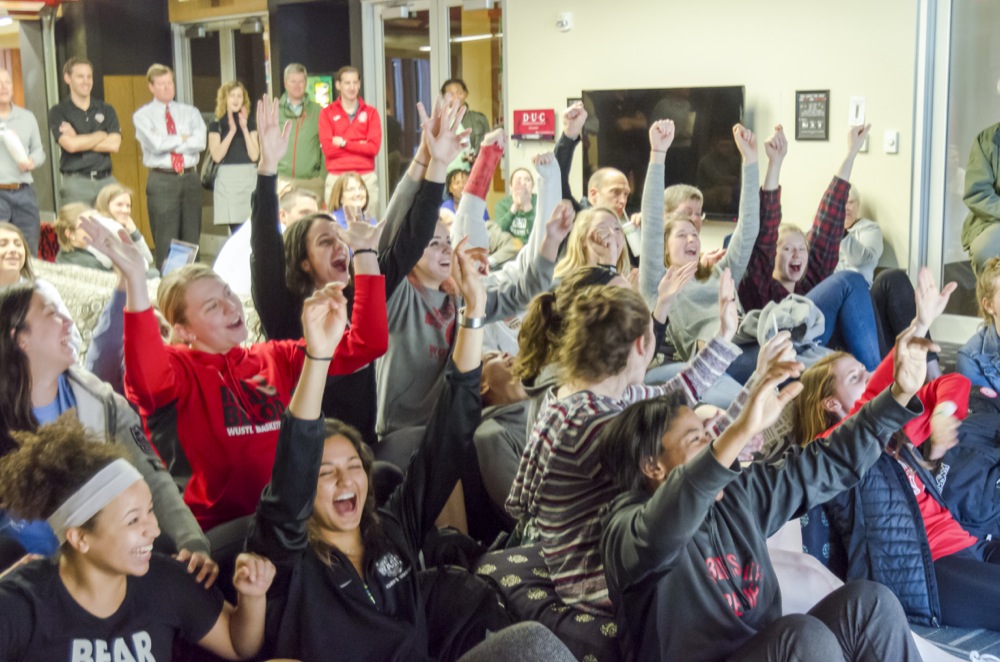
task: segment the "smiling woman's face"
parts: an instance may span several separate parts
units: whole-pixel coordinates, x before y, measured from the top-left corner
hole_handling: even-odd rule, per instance
[[[188,285],[185,295],[185,323],[175,324],[175,333],[195,349],[211,353],[224,353],[244,342],[248,336],[242,304],[239,299],[221,279],[215,276],[197,279]]]
[[[423,285],[432,289],[437,289],[446,280],[450,277],[450,271],[452,256],[452,249],[450,237],[447,227],[439,222],[436,227],[434,235],[426,248],[421,258],[413,270],[414,274]]]

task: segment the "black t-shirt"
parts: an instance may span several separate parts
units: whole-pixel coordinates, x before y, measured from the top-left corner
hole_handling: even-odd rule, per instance
[[[202,639],[216,623],[223,607],[223,598],[217,588],[207,590],[200,586],[179,562],[154,553],[147,574],[141,577],[128,577],[125,599],[116,612],[107,618],[98,618],[81,607],[70,595],[59,576],[57,564],[47,560],[35,561],[13,572],[0,582],[0,657],[11,662],[79,662],[103,660],[132,660],[139,662],[170,660],[175,636],[194,644]]]
[[[118,117],[113,107],[98,99],[91,97],[89,108],[85,111],[74,105],[70,97],[49,109],[49,127],[57,143],[61,135],[59,128],[62,122],[68,122],[79,136],[100,131],[108,133],[121,133]],[[87,174],[111,170],[110,154],[93,151],[71,153],[61,149],[60,169],[64,174],[75,173]]]
[[[245,139],[237,121],[237,127],[236,132],[225,156],[219,165],[249,164],[254,162],[249,158]],[[220,134],[220,138],[224,139],[229,130],[228,115],[209,123],[208,132]],[[249,116],[247,121],[248,133],[256,130],[255,120],[253,116]]]

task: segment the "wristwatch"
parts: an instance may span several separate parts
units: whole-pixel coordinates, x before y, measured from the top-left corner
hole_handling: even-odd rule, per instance
[[[465,316],[465,307],[461,307],[458,312],[458,325],[461,327],[471,329],[477,329],[482,328],[485,324],[485,317],[478,317],[470,318]]]

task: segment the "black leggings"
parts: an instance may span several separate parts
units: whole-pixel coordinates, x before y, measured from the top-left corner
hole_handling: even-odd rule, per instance
[[[756,634],[727,660],[734,662],[838,660],[883,662],[889,660],[904,662],[917,661],[921,659],[908,627],[903,609],[895,595],[883,585],[869,581],[854,581],[846,584],[823,599],[806,614],[790,614],[777,619]]]
[[[1000,630],[1000,541],[981,541],[971,548],[939,559],[933,564],[936,577],[942,624],[959,627]]]
[[[880,353],[884,358],[894,345],[896,337],[909,326],[916,315],[916,306],[914,298],[914,288],[906,272],[901,269],[887,269],[875,277],[871,289],[871,294],[879,336]],[[938,359],[937,353],[929,352],[927,358],[929,362]]]

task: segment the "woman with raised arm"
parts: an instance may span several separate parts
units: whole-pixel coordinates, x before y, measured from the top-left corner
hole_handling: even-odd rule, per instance
[[[305,359],[303,340],[269,341],[243,348],[248,335],[241,302],[206,265],[193,264],[177,269],[161,281],[157,294],[160,305],[176,343],[164,344],[146,289],[140,256],[123,230],[117,242],[102,226],[85,219],[94,246],[112,259],[126,279],[125,354],[127,395],[139,408],[155,442],[176,440],[177,447],[159,442],[158,449],[174,473],[191,472],[185,491],[185,500],[204,530],[252,513],[271,472],[280,418]],[[355,262],[359,272],[354,325],[344,336],[336,358],[328,367],[331,374],[355,372],[385,351],[387,341],[383,284],[373,253],[379,228],[360,223],[355,235]]]
[[[461,299],[452,289],[449,276],[453,253],[449,228],[439,222],[419,261],[388,302],[390,336],[389,351],[377,362],[378,404],[378,433],[381,438],[396,431],[424,425],[439,392],[454,337],[454,324],[462,322]],[[544,234],[536,253],[523,262],[518,258],[504,279],[497,279],[487,286],[486,323],[508,318],[526,308],[532,297],[549,286],[559,245],[570,231],[573,216],[566,207],[559,207],[545,223]],[[505,137],[500,129],[487,135],[483,142],[465,194],[484,206],[485,191],[502,154]],[[483,255],[485,246],[480,244],[474,250]]]
[[[0,381],[0,457],[16,450],[15,433],[34,433],[40,425],[50,423],[67,411],[72,411],[93,437],[124,448],[152,491],[154,507],[164,531],[183,559],[190,561],[189,571],[198,571],[200,581],[214,582],[218,568],[209,556],[209,543],[179,494],[176,486],[144,434],[141,422],[124,398],[114,393],[109,385],[77,365],[70,337],[70,321],[57,307],[45,290],[27,282],[0,289],[0,365],[4,366],[5,375]],[[12,536],[29,552],[48,556],[55,553],[59,544],[50,526],[44,521],[23,521],[0,510],[0,534]],[[140,276],[145,288],[144,274]]]
[[[666,332],[667,339],[674,347],[680,359],[689,360],[701,345],[715,334],[720,322],[715,304],[722,273],[728,269],[737,284],[745,275],[759,227],[760,205],[758,190],[757,140],[752,132],[741,125],[734,125],[732,134],[743,159],[743,175],[739,217],[726,254],[711,267],[699,266],[692,281],[681,290],[675,299]],[[664,261],[654,259],[644,260],[640,268],[639,285],[643,297],[650,306],[657,298],[657,288],[669,266],[678,267],[699,262],[701,251],[700,232],[688,213],[677,213],[664,222],[664,165],[666,153],[673,141],[674,129],[672,120],[660,120],[650,128],[650,162],[642,203],[642,235],[643,253],[650,256],[664,255]]]
[[[424,539],[460,476],[462,459],[469,451],[480,414],[479,378],[486,296],[473,259],[458,253],[450,271],[466,304],[464,321],[459,327],[444,383],[418,451],[413,457],[403,483],[380,509],[375,506],[371,480],[371,459],[356,430],[334,419],[322,420],[321,404],[327,366],[346,324],[346,299],[338,288],[316,291],[304,304],[302,319],[308,355],[288,410],[284,413],[272,479],[260,500],[247,549],[269,556],[277,565],[278,575],[269,596],[266,654],[308,660],[328,659],[333,651],[342,659],[394,659],[423,660],[435,657],[453,658],[483,638],[485,632],[466,632],[443,638],[433,613],[425,613],[426,587],[419,579],[419,555]],[[429,649],[432,639],[460,641],[449,653]]]
[[[277,165],[287,149],[286,130],[278,124],[278,108],[265,97],[258,110],[262,151],[251,217],[251,271],[254,302],[266,336],[273,341],[302,338],[301,313],[302,303],[314,291],[332,282],[346,284],[349,320],[354,318],[357,284],[351,282],[349,251],[327,215],[307,216],[293,225],[283,238],[279,230],[276,185]],[[383,221],[385,228],[374,257],[385,280],[385,297],[391,297],[420,258],[434,231],[448,163],[460,153],[462,133],[456,132],[464,112],[451,102],[438,100],[430,119],[419,105],[423,129],[420,148],[389,202]],[[331,376],[324,394],[324,412],[357,428],[370,446],[377,444],[375,369],[370,363],[353,372]]]
[[[893,433],[920,409],[910,401],[924,380],[926,341],[909,334],[898,343],[894,382],[839,430],[832,439],[790,452],[777,464],[753,463],[742,469],[736,460],[745,445],[774,421],[803,387],[795,382],[778,391],[778,384],[798,375],[803,365],[785,362],[774,366],[754,385],[746,405],[730,426],[714,440],[696,414],[675,396],[646,401],[629,408],[606,428],[599,454],[620,495],[612,501],[605,519],[601,541],[607,580],[630,657],[646,660],[743,661],[808,659],[883,661],[920,659],[899,604],[887,588],[872,582],[852,582],[828,595],[806,614],[781,615],[781,593],[765,542],[791,518],[849,487],[875,463]]]
[[[153,552],[153,542],[160,533],[150,488],[120,449],[93,437],[68,414],[34,432],[18,434],[19,448],[0,462],[0,499],[18,518],[49,521],[58,538],[61,551],[56,561],[34,559],[0,578],[0,648],[6,661],[17,662],[64,660],[170,660],[175,639],[193,643],[227,660],[247,659],[257,654],[264,640],[265,596],[276,571],[272,563],[260,557],[243,553],[237,560],[233,583],[239,597],[236,608],[225,602],[218,589],[205,590],[177,561]]]

